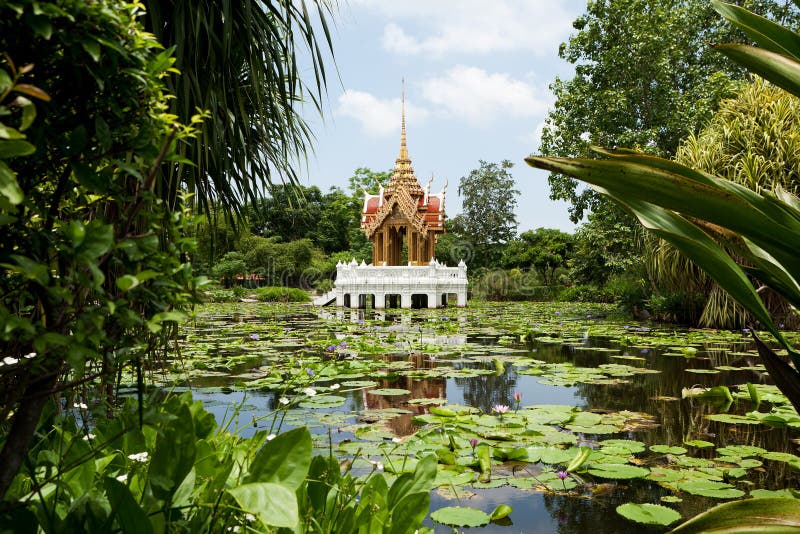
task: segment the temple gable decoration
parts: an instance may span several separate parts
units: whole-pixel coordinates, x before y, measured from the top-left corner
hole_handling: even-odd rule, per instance
[[[438,236],[444,232],[446,182],[439,194],[430,194],[431,179],[423,190],[413,170],[407,148],[404,103],[404,94],[403,102],[400,149],[391,178],[385,188],[381,186],[379,193],[375,196],[365,192],[361,221],[361,229],[373,245],[373,266],[398,266],[402,264],[404,244],[407,248],[407,261],[409,265],[425,265],[435,258],[435,249]]]

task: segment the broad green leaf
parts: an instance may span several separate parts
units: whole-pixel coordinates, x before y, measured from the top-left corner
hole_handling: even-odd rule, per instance
[[[513,508],[509,505],[501,504],[494,509],[490,515],[490,520],[494,521],[506,518],[509,515],[513,512]]]
[[[148,469],[148,479],[155,495],[162,499],[169,499],[181,484],[192,469],[196,454],[196,439],[191,412],[186,404],[181,404],[174,418],[164,423],[159,432],[154,453]]]
[[[116,284],[119,289],[123,291],[127,291],[139,285],[139,281],[136,276],[130,275],[124,275],[116,279]]]
[[[746,68],[796,96],[800,96],[800,63],[790,58],[771,51],[747,45],[732,44],[716,45],[714,48]]]
[[[641,504],[627,503],[617,507],[616,512],[626,518],[635,522],[650,525],[667,526],[681,519],[681,514],[674,510],[665,506],[653,504]]]
[[[473,508],[461,507],[444,507],[431,513],[431,518],[436,522],[450,526],[471,527],[476,527],[488,524],[490,521],[490,516],[484,512]]]
[[[26,136],[15,129],[0,122],[0,140],[13,140],[24,139]]]
[[[675,533],[722,532],[757,532],[766,534],[791,532],[800,529],[800,500],[787,498],[756,498],[721,504],[704,512],[685,522],[671,532]]]
[[[243,511],[255,515],[265,525],[280,527],[293,528],[299,523],[299,517],[297,500],[294,490],[287,487],[282,484],[263,482],[256,482],[238,486],[227,490],[235,499]]]
[[[717,0],[712,0],[711,4],[716,11],[729,21],[739,27],[761,47],[776,53],[800,59],[800,35],[784,27],[734,4],[724,3]]]
[[[677,487],[681,490],[695,495],[699,495],[714,498],[728,499],[741,497],[745,495],[744,491],[740,490],[729,484],[710,480],[702,480],[694,479],[683,482],[677,483]]]
[[[310,432],[305,426],[278,435],[275,439],[266,442],[256,455],[249,467],[245,482],[261,482],[278,483],[295,490],[303,483],[310,466],[312,445]]]
[[[33,144],[21,139],[15,139],[13,140],[0,140],[0,158],[5,159],[33,154],[36,150],[36,148]]]
[[[571,473],[575,471],[584,465],[594,450],[587,446],[581,446],[579,450],[574,457],[566,467],[566,472]]]
[[[593,464],[588,470],[589,474],[602,478],[622,480],[627,479],[643,478],[649,474],[649,470],[641,467],[625,464]]]
[[[150,534],[154,531],[147,515],[133,497],[128,487],[117,480],[113,478],[105,478],[104,484],[112,511],[112,516],[116,516],[117,522],[121,531],[127,534]]]
[[[2,161],[0,161],[0,195],[6,199],[10,205],[17,205],[24,200],[24,195],[16,179],[16,174]],[[1,202],[0,207],[2,207]]]
[[[575,159],[540,157],[529,157],[525,160],[532,166],[578,178],[596,187],[629,205],[636,202],[645,203],[657,202],[658,206],[719,225],[749,237],[774,254],[776,250],[800,251],[800,232],[792,232],[785,224],[791,224],[793,229],[798,227],[798,221],[789,219],[782,213],[772,214],[783,218],[775,222],[761,210],[764,199],[752,191],[731,182],[722,185],[723,180],[717,179],[713,185],[699,182],[684,175],[631,161]],[[694,175],[690,168],[685,173]],[[771,220],[769,225],[764,224],[766,220]]]
[[[392,510],[392,527],[389,534],[412,534],[418,530],[420,524],[428,513],[430,500],[430,492],[418,492],[409,494],[398,503]]]

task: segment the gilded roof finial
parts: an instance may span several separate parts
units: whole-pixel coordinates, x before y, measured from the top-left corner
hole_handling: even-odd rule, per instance
[[[405,85],[402,79],[401,116],[401,136],[400,149],[392,176],[384,191],[387,199],[390,197],[401,187],[405,189],[413,196],[421,197],[425,193],[419,184],[413,170],[407,148],[405,118]]]
[[[401,141],[400,152],[398,158],[398,163],[402,160],[410,160],[408,153],[406,141],[405,111],[404,100],[404,78],[402,78],[401,101]]]

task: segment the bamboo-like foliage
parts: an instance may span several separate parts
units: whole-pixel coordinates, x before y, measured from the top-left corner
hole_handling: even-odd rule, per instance
[[[168,83],[175,98],[170,109],[185,124],[201,109],[209,114],[200,127],[201,135],[178,148],[185,162],[166,168],[161,186],[162,196],[173,202],[180,188],[194,194],[201,210],[210,213],[212,205],[221,205],[228,213],[241,214],[241,207],[263,195],[274,182],[297,182],[296,165],[304,161],[312,135],[298,108],[304,101],[321,112],[321,100],[327,85],[326,54],[332,52],[327,19],[331,15],[332,3],[325,0],[145,0],[148,27],[165,47],[174,47],[175,67],[181,72],[173,75]],[[301,78],[301,67],[307,70]]]
[[[719,110],[709,124],[698,134],[690,135],[679,147],[675,159],[681,163],[741,184],[755,191],[771,191],[780,186],[796,195],[800,184],[800,102],[785,91],[760,79],[744,85],[737,97],[722,102]],[[705,303],[699,321],[701,325],[722,328],[739,328],[745,325],[749,314],[689,260],[664,241],[651,236],[646,241],[645,256],[649,274],[657,287],[671,291],[686,290],[705,294]],[[770,311],[777,312],[778,308],[770,307]],[[775,304],[780,308],[780,301],[776,299]],[[784,314],[783,321],[789,321]]]

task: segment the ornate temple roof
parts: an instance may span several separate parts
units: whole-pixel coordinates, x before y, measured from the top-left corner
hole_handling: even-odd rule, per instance
[[[403,90],[400,148],[392,176],[385,188],[381,187],[378,195],[372,195],[365,192],[361,223],[361,228],[370,239],[383,222],[392,214],[399,214],[406,218],[415,229],[425,235],[430,231],[437,232],[444,232],[444,212],[446,183],[439,194],[430,194],[431,179],[425,188],[421,186],[414,172],[407,147],[404,102],[404,92]]]

